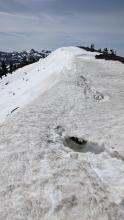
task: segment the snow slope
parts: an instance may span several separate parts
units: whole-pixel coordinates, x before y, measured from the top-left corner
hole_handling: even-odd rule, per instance
[[[61,48],[57,50],[50,55],[46,59],[42,59],[38,62],[24,67],[18,70],[11,75],[12,74],[9,74],[0,81],[0,122],[2,122],[6,117],[7,116],[16,109],[18,109],[24,106],[28,103],[34,99],[39,95],[44,92],[51,87],[59,80],[59,76],[64,68],[64,67],[69,68],[69,64],[71,57],[75,55],[79,55],[83,54],[84,57],[88,57],[92,53],[88,53],[78,48],[72,47],[71,47],[67,49],[65,48]]]
[[[42,220],[103,220],[124,220],[124,117],[123,113],[124,105],[124,66],[117,62],[98,60],[94,60],[94,54],[89,53],[74,47],[68,48],[61,48],[54,52],[46,59],[17,71],[14,76],[10,76],[11,83],[19,80],[22,91],[15,99],[15,108],[19,104],[20,110],[10,115],[0,126],[0,212],[0,219],[3,220]],[[30,82],[30,86],[24,87],[23,81],[21,81],[25,68],[28,68],[27,75]],[[34,73],[39,75],[38,81],[33,76]],[[44,77],[39,74],[46,70]],[[26,101],[22,102],[24,95]],[[5,108],[10,110],[9,105]],[[25,94],[22,92],[25,87]],[[33,78],[37,81],[32,82]],[[84,140],[85,144],[80,143]],[[33,90],[33,94],[29,93]],[[37,68],[40,70],[38,73]]]

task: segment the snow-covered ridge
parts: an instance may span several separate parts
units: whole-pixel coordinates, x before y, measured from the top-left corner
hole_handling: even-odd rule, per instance
[[[0,124],[0,220],[16,220],[20,219],[25,220],[93,220],[124,220],[124,67],[121,63],[94,59],[94,54],[92,54],[74,47],[61,48],[52,53],[49,57],[44,60],[19,70],[6,78],[0,83],[1,93],[3,92],[0,101],[2,104],[1,115],[5,117],[5,109],[10,114],[8,118],[4,123]],[[14,93],[7,95],[11,88]],[[110,99],[105,99],[106,95]],[[17,114],[13,114],[16,110]]]
[[[71,60],[76,56],[82,57],[84,59],[91,57],[94,57],[93,53],[80,49],[76,47],[66,47],[64,48],[60,48],[55,51],[48,56],[47,58],[43,59],[42,59],[38,62],[24,67],[19,69],[12,74],[13,75],[9,74],[1,80],[0,81],[0,122],[1,122],[8,116],[13,112],[18,109],[18,110],[22,107],[26,105],[51,87],[58,81],[60,80],[62,72],[64,68],[68,68],[71,64]]]

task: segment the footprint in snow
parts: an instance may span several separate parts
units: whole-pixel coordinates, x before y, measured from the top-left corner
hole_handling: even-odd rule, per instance
[[[27,79],[23,78],[24,81],[29,81],[29,79]]]
[[[10,82],[6,82],[5,85],[8,85],[9,83]]]

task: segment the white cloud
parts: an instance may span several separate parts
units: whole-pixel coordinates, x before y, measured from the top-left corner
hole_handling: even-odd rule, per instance
[[[114,17],[114,15],[107,15],[83,14],[84,15],[78,14],[73,14],[70,16],[65,16],[53,15],[42,13],[38,15],[16,13],[0,12],[0,32],[6,32],[10,33],[15,32],[23,32],[30,33],[35,31],[40,33],[43,32],[50,33],[54,33],[61,32],[70,34],[87,33],[99,33],[118,34],[116,33],[124,34],[123,23],[121,25],[121,16],[117,21]]]
[[[36,3],[41,2],[39,3],[44,2],[53,2],[57,0],[14,0],[15,2],[26,5],[30,3]]]
[[[20,13],[12,13],[1,11],[0,12],[0,18],[13,19],[13,18],[16,19],[16,18],[19,19],[23,19],[34,20],[35,18],[35,20],[39,18],[35,16],[34,17],[31,13],[30,16],[28,13],[28,15]]]
[[[7,48],[9,38],[12,43],[10,44],[15,47],[19,45],[25,49],[26,45],[31,47],[41,45],[50,45],[50,43],[52,47],[67,45],[75,43],[77,44],[88,42],[99,42],[97,43],[104,42],[117,43],[118,39],[121,43],[123,41],[124,33],[122,15],[120,14],[117,15],[113,14],[87,14],[89,13],[78,14],[74,13],[70,15],[62,15],[43,13],[32,14],[30,13],[10,13],[2,11],[0,13],[0,32],[1,34],[0,39]],[[6,37],[2,35],[6,33]],[[115,18],[118,16],[118,19]]]

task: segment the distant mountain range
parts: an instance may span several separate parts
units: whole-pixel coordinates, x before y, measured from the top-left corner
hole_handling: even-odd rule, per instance
[[[44,50],[43,50],[40,52],[33,49],[32,49],[28,51],[24,50],[26,51],[16,52],[18,51],[10,52],[4,52],[0,51],[0,78],[5,75],[5,77],[7,73],[11,73],[16,70],[16,69],[21,68],[26,65],[34,63],[38,61],[39,61],[39,59],[47,57],[51,52],[52,51]]]
[[[17,52],[19,51],[9,52],[4,52],[0,51],[0,63],[2,63],[4,61],[7,66],[8,64],[9,66],[10,62],[12,62],[12,64],[18,65],[24,61],[25,59],[28,62],[38,61],[40,58],[44,58],[50,54],[51,52],[52,51],[44,50],[43,50],[40,52],[33,49],[32,49],[28,51],[24,50],[26,51]]]

